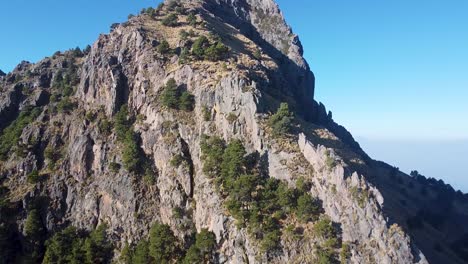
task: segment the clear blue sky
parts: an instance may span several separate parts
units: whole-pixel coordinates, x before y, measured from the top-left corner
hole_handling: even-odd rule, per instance
[[[305,49],[305,56],[316,76],[316,99],[323,102],[333,112],[335,120],[347,127],[355,136],[376,142],[393,140],[431,142],[468,140],[468,0],[398,0],[386,1],[364,0],[277,0],[288,22],[300,37]],[[140,9],[161,2],[152,0],[84,0],[78,1],[48,0],[1,0],[0,21],[2,39],[0,43],[0,70],[9,71],[22,59],[34,62],[59,50],[63,50],[78,46],[82,47],[93,42],[99,34],[108,32],[111,23],[125,21],[128,13],[137,13]],[[382,144],[378,149],[388,154]],[[377,158],[384,156],[376,153]],[[398,152],[395,159],[398,164]]]

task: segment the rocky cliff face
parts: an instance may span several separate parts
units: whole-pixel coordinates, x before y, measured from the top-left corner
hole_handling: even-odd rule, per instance
[[[68,226],[91,231],[105,222],[108,238],[114,247],[113,260],[125,263],[129,262],[119,257],[126,244],[135,245],[146,238],[153,222],[166,224],[186,249],[194,243],[191,234],[207,229],[216,236],[215,255],[201,262],[233,263],[332,263],[339,260],[343,263],[427,263],[426,254],[431,263],[463,263],[463,247],[455,248],[442,245],[442,251],[435,250],[433,242],[440,239],[441,229],[466,216],[463,196],[451,199],[450,210],[457,216],[444,221],[439,229],[428,227],[429,231],[411,230],[407,221],[419,211],[434,212],[420,201],[420,197],[406,196],[405,205],[387,207],[387,201],[403,200],[394,192],[405,188],[387,182],[388,177],[396,177],[416,188],[428,188],[429,198],[441,194],[440,188],[422,183],[368,157],[345,129],[334,123],[323,107],[313,100],[314,78],[302,56],[302,45],[285,22],[276,4],[271,0],[224,1],[220,0],[188,1],[170,2],[155,10],[149,10],[125,23],[114,26],[110,34],[100,36],[89,50],[58,53],[35,64],[23,62],[12,72],[0,78],[0,128],[2,132],[0,171],[2,186],[2,225],[15,229],[9,236],[20,241],[21,247],[9,255],[7,261],[28,253],[28,221],[32,207],[40,211],[40,220],[49,237]],[[252,235],[250,223],[243,225],[227,204],[230,196],[217,182],[206,170],[207,159],[202,147],[207,136],[218,137],[226,142],[240,141],[249,156],[255,156],[255,176],[277,180],[286,186],[303,190],[306,196],[319,200],[321,215],[301,222],[298,212],[286,211],[285,216],[273,216],[280,230],[274,246],[265,249],[266,216],[257,235]],[[294,128],[279,136],[271,127],[271,115],[282,102],[287,102],[296,114]],[[192,107],[169,107],[163,100],[171,80],[182,91],[193,96]],[[215,42],[228,48],[227,54],[205,52],[204,58],[197,55],[197,45],[207,50]],[[323,236],[318,228],[326,219],[333,221],[333,237]],[[122,113],[127,117],[132,137],[122,136]],[[455,243],[461,236],[447,235],[442,242]],[[262,192],[266,185],[259,184],[250,194]],[[167,23],[168,16],[176,13],[175,23]],[[305,188],[295,187],[304,181],[311,183]],[[202,35],[206,37],[205,45],[200,44]]]

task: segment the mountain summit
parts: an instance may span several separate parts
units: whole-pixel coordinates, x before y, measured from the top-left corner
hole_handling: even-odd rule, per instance
[[[314,100],[314,77],[302,55],[302,47],[298,38],[286,23],[276,3],[271,0],[185,0],[167,1],[156,8],[147,8],[124,23],[111,25],[111,33],[99,37],[92,46],[58,53],[37,63],[22,62],[10,73],[0,78],[0,263],[7,263],[404,263],[467,263],[468,219],[467,196],[447,185],[414,172],[409,176],[391,166],[368,157],[346,129],[335,123],[323,105]]]

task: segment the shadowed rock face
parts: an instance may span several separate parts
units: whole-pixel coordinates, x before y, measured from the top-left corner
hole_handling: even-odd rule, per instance
[[[179,15],[178,26],[170,27],[161,25],[161,20],[172,12],[164,7],[154,17],[144,14],[114,26],[111,34],[101,35],[89,50],[82,55],[70,51],[47,58],[35,64],[23,62],[12,72],[0,79],[0,129],[4,135],[6,128],[17,126],[18,118],[28,107],[36,107],[37,115],[22,127],[15,143],[0,162],[0,182],[10,190],[6,195],[14,208],[7,223],[21,242],[26,215],[32,206],[42,200],[41,216],[49,235],[70,225],[90,230],[107,222],[109,235],[116,248],[115,260],[126,243],[133,244],[146,237],[155,220],[167,224],[183,243],[191,243],[191,233],[207,228],[216,235],[217,246],[215,263],[317,263],[325,239],[314,233],[315,222],[300,223],[294,215],[283,218],[283,227],[293,225],[294,236],[282,230],[279,244],[282,250],[268,254],[263,252],[258,238],[227,212],[225,194],[219,191],[214,179],[207,176],[200,145],[205,135],[221,137],[228,142],[239,138],[249,154],[258,161],[258,176],[280,180],[293,188],[300,178],[312,182],[306,193],[318,199],[324,216],[332,220],[339,243],[332,246],[332,257],[339,261],[340,242],[349,245],[348,263],[427,263],[426,251],[431,263],[463,263],[463,260],[447,245],[441,252],[430,249],[435,241],[463,243],[462,234],[452,234],[453,229],[443,229],[466,218],[467,209],[458,196],[454,201],[447,198],[452,192],[442,192],[429,183],[421,183],[387,165],[372,160],[360,148],[346,129],[335,123],[323,105],[313,101],[313,76],[302,56],[302,48],[296,36],[291,33],[274,1],[183,1],[182,7],[197,14],[198,25],[190,27],[186,15]],[[126,105],[136,137],[135,144],[145,173],[131,172],[125,167],[125,143],[118,135],[116,113]],[[216,41],[212,33],[219,35],[222,43],[230,49],[227,57],[217,61],[200,60],[191,57],[183,63],[180,53],[200,36]],[[436,229],[409,230],[406,220],[424,208],[426,216],[443,208],[450,208],[450,217],[440,226],[440,230],[451,230],[450,235],[442,238]],[[275,111],[281,102],[287,102],[298,114],[291,135],[275,136],[268,124],[269,114]],[[195,102],[193,111],[176,110],[163,106],[161,95],[167,82],[173,78],[181,90],[191,92]],[[428,197],[425,198],[412,192],[409,196],[401,193],[405,185],[395,184],[392,177],[399,177],[414,188],[428,188]],[[431,209],[422,199],[444,198],[444,203]],[[39,170],[42,181],[28,184],[28,174]],[[172,51],[161,54],[157,47],[166,40]],[[180,37],[180,30],[193,31],[194,36]],[[181,167],[172,165],[175,156],[183,159]],[[1,142],[2,152],[8,144]],[[406,206],[397,204],[404,198]]]

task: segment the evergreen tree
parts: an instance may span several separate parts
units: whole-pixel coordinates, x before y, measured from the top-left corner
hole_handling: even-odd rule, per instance
[[[163,264],[168,263],[177,256],[177,240],[169,226],[159,223],[155,223],[152,227],[150,231],[149,246],[149,255],[153,258],[155,262]]]
[[[189,111],[193,111],[195,102],[194,96],[187,91],[184,91],[181,95],[179,99],[179,106],[180,110]]]
[[[179,102],[180,92],[176,83],[175,79],[171,78],[167,82],[161,95],[161,101],[164,106],[175,109],[178,109],[179,105]]]
[[[149,245],[148,241],[143,239],[138,243],[136,247],[135,252],[131,259],[132,259],[132,264],[146,264],[151,263],[149,253]]]
[[[292,113],[289,111],[289,107],[287,103],[281,103],[279,108],[275,114],[271,116],[268,122],[269,125],[272,129],[274,134],[277,135],[282,135],[286,134],[290,132],[292,128],[292,123],[294,118]]]

